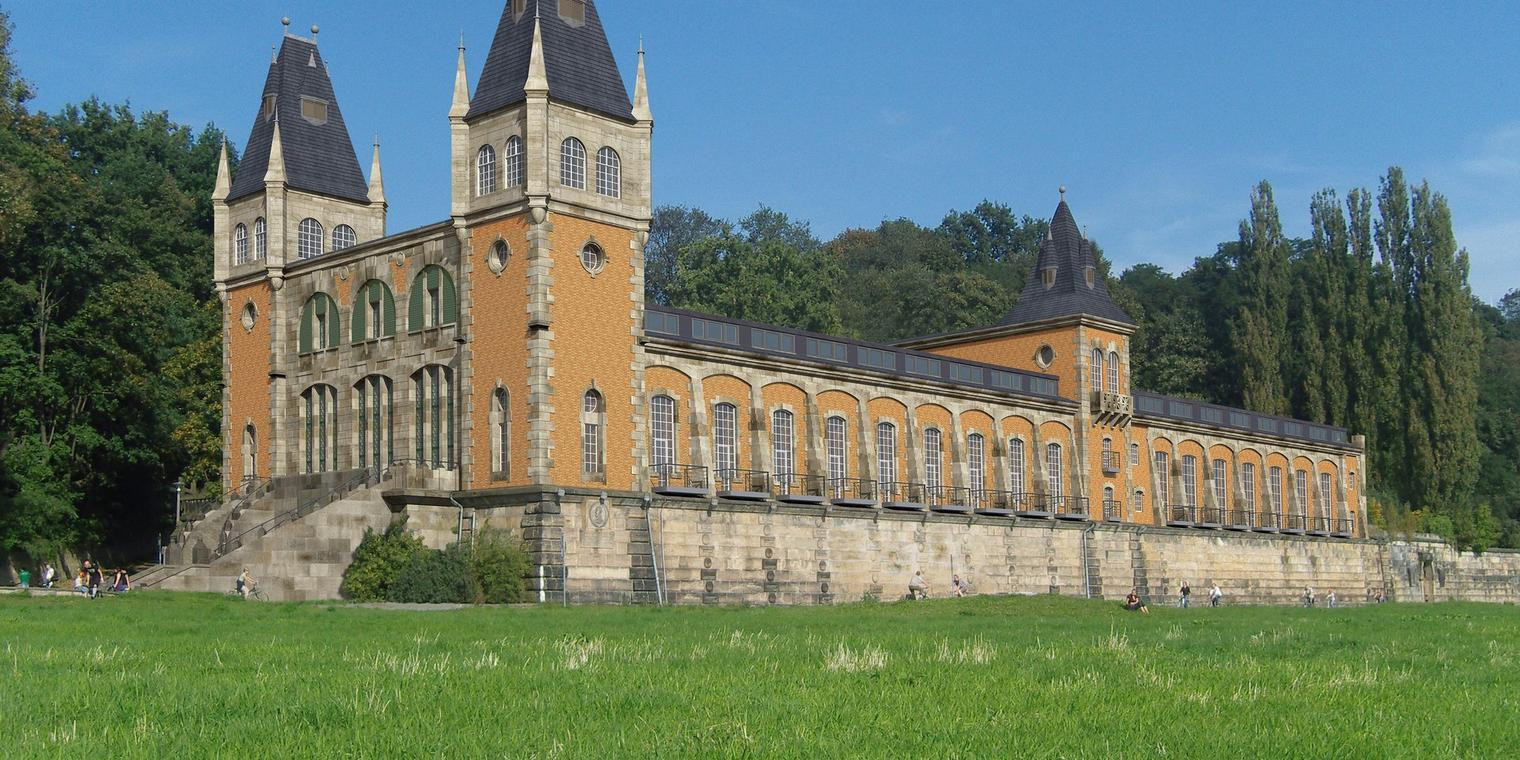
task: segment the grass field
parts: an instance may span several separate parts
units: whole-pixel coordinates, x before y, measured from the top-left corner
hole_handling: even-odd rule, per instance
[[[0,755],[29,758],[359,757],[868,756],[917,757],[1515,757],[1520,743],[1520,611],[1511,606],[1395,605],[1350,609],[1233,608],[1123,612],[1118,605],[1053,597],[975,599],[812,608],[491,608],[414,612],[319,604],[261,604],[208,596],[147,593],[103,600],[0,598]]]

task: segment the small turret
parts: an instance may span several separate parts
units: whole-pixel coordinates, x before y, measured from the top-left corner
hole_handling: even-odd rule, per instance
[[[527,76],[523,85],[524,94],[548,94],[549,88],[543,54],[543,43],[539,19],[535,15]]]
[[[286,183],[286,176],[283,149],[278,116],[276,115],[274,122],[266,166],[266,170],[263,180],[266,185]]]
[[[224,204],[230,192],[231,183],[227,144],[225,139],[221,143],[217,176],[212,197],[213,203]]]
[[[645,54],[641,39],[638,53],[638,57],[634,99],[632,112],[635,119],[642,123],[653,121],[649,105],[645,69]]]

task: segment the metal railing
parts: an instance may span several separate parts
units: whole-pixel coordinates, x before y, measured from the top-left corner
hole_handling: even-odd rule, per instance
[[[1089,497],[1061,496],[1047,497],[1047,501],[1052,507],[1051,511],[1057,516],[1078,517],[1086,517],[1090,514],[1089,507],[1090,502]]]
[[[1354,524],[1352,520],[1348,518],[1336,518],[1332,524],[1332,535],[1344,537],[1349,537],[1353,535],[1354,528]]]
[[[1287,517],[1286,521],[1283,527],[1284,530],[1295,531],[1301,531],[1305,530],[1306,524],[1306,517],[1302,514],[1294,513],[1290,513]]]
[[[771,479],[769,473],[765,471],[731,468],[726,468],[715,471],[715,481],[718,492],[745,492],[770,494]]]
[[[1256,527],[1261,529],[1276,530],[1280,528],[1281,524],[1281,515],[1277,512],[1268,510],[1262,512],[1257,515]]]
[[[1102,514],[1102,519],[1106,521],[1122,521],[1122,502],[1111,499],[1106,499],[1101,502]]]
[[[1012,512],[1021,510],[1024,495],[1016,492],[1004,490],[983,490],[980,495],[977,508],[981,510],[994,510]]]
[[[1330,531],[1330,525],[1331,521],[1329,517],[1324,515],[1314,515],[1308,519],[1308,529],[1310,533],[1323,534],[1328,534]]]
[[[1118,474],[1120,470],[1122,458],[1120,452],[1110,451],[1103,451],[1101,454],[1101,460],[1102,468],[1104,473],[1110,475]]]
[[[282,512],[235,535],[223,538],[212,553],[212,560],[219,559],[244,545],[245,538],[261,536],[287,523],[301,518],[343,497],[356,488],[371,485],[372,471],[366,468],[324,493],[299,504],[295,508]]]
[[[880,495],[883,502],[893,504],[908,504],[929,506],[930,500],[926,484],[902,481],[889,481],[880,483]]]
[[[937,508],[950,507],[956,507],[967,508],[971,507],[970,491],[968,487],[940,485],[926,488],[929,506]]]
[[[807,475],[792,473],[785,473],[772,476],[773,492],[778,497],[798,496],[815,497],[820,499],[825,496],[825,478],[820,475]]]
[[[1206,505],[1198,508],[1197,512],[1198,516],[1198,522],[1205,524],[1220,525],[1223,521],[1223,509],[1219,507]]]
[[[877,481],[857,478],[827,478],[826,483],[826,489],[829,498],[835,500],[843,499],[869,501],[877,501]]]
[[[670,463],[663,463],[650,466],[650,480],[653,488],[685,488],[706,490],[709,486],[708,481],[708,470],[705,466]]]
[[[1236,509],[1232,509],[1227,512],[1227,524],[1232,527],[1251,527],[1252,524],[1251,520],[1252,516],[1249,510]]]
[[[1194,505],[1180,504],[1169,505],[1167,514],[1168,522],[1189,523],[1195,522],[1195,509]]]

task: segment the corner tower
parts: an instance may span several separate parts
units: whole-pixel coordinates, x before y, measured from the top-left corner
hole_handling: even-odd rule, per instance
[[[630,99],[592,0],[509,0],[504,8],[474,93],[469,91],[464,50],[461,44],[449,119],[452,151],[452,216],[470,254],[465,265],[467,332],[473,345],[465,383],[476,425],[491,419],[510,419],[510,449],[527,453],[523,466],[510,471],[479,466],[507,447],[484,436],[471,436],[471,486],[538,484],[632,490],[640,473],[631,451],[637,446],[642,355],[638,339],[643,316],[643,250],[650,219],[650,141],[652,130],[641,50],[634,99]]]

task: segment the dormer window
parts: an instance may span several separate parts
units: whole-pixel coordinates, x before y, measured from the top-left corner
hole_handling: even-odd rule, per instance
[[[558,11],[561,18],[565,21],[575,26],[584,25],[586,18],[586,9],[584,0],[558,0]]]
[[[1094,266],[1088,265],[1090,266],[1085,267],[1084,274],[1086,284],[1090,289],[1095,287],[1096,271]]]
[[[313,124],[319,126],[325,124],[328,118],[328,103],[324,101],[303,96],[301,100],[301,114],[304,119]]]
[[[1047,267],[1042,269],[1041,273],[1043,286],[1048,289],[1055,284],[1057,267]]]
[[[273,94],[264,95],[261,115],[267,120],[275,115],[276,105],[276,96]]]
[[[511,11],[515,21],[520,20],[526,9],[526,0],[511,0]]]

